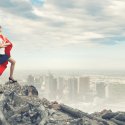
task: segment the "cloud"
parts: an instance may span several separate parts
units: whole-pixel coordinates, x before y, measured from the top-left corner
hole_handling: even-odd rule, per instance
[[[125,2],[123,1],[111,0],[110,2],[106,0],[105,1],[95,0],[91,1],[81,0],[77,1],[75,0],[65,0],[61,1],[57,0],[46,1],[45,0],[44,5],[39,6],[35,6],[32,2],[34,1],[26,0],[20,0],[22,1],[16,0],[0,0],[1,4],[0,3],[1,11],[1,17],[4,23],[8,28],[13,35],[17,37],[13,38],[18,41],[23,41],[25,42],[29,40],[33,43],[31,46],[36,45],[34,46],[38,47],[40,43],[35,41],[41,41],[40,47],[47,46],[56,47],[76,44],[81,46],[81,44],[85,45],[90,44],[99,44],[110,45],[119,44],[119,42],[124,40],[119,39],[120,37],[124,37],[119,34],[123,34],[124,30],[124,20],[125,16],[122,13],[124,9],[123,6]],[[8,15],[5,18],[4,15]],[[20,28],[20,32],[16,32],[19,30]],[[18,36],[22,36],[21,38]],[[115,16],[117,15],[118,17]],[[14,28],[11,27],[16,27]],[[30,35],[33,34],[32,36]],[[115,41],[120,41],[118,42]]]
[[[103,11],[106,7],[106,5],[107,7],[110,3],[112,3],[107,0],[102,1],[98,0],[89,1],[83,0],[75,1],[77,0],[67,0],[69,1],[65,0],[61,1],[55,0],[51,0],[50,3],[51,3],[57,7],[59,9],[64,11],[66,8],[66,10],[69,9],[79,9],[84,13],[88,14],[92,16],[95,16],[103,13]]]
[[[35,5],[39,6],[43,5],[44,1],[45,0],[31,0],[31,2]]]
[[[111,13],[115,16],[122,16],[123,15],[125,10],[124,5],[125,5],[125,1],[121,0],[115,0],[111,2],[113,3],[112,4],[108,6],[108,11],[109,9]]]
[[[113,49],[113,53],[109,55],[111,58],[113,54],[115,57],[117,53],[122,56],[124,51],[122,47],[124,46],[125,32],[125,26],[124,21],[125,23],[124,8],[125,2],[122,0],[112,0],[110,1],[106,0],[102,1],[98,0],[78,0],[80,1],[72,0],[47,0],[42,4],[38,2],[37,4],[30,0],[0,0],[0,25],[2,25],[5,34],[14,44],[13,51],[17,59],[17,61],[21,65],[25,65],[23,60],[27,60],[27,64],[25,67],[29,66],[33,67],[31,62],[36,63],[40,60],[39,63],[44,65],[51,62],[52,58],[54,59],[53,63],[59,62],[58,67],[64,63],[65,63],[66,67],[74,67],[70,65],[73,61],[76,63],[75,68],[79,64],[81,68],[85,63],[89,68],[93,62],[96,57],[101,61],[103,57],[99,59],[98,54],[102,53],[106,54],[106,58],[108,56],[107,50],[108,46],[110,48],[108,52],[109,52]],[[95,62],[98,67],[98,61],[95,61]],[[120,62],[122,61],[118,58],[117,58]],[[34,58],[38,58],[35,61]],[[83,57],[86,61],[84,62]],[[101,49],[104,47],[106,49]],[[122,49],[123,51],[118,51]],[[104,60],[107,60],[105,57]],[[66,53],[70,53],[69,55]]]
[[[19,0],[21,1],[17,0],[3,0],[5,1],[1,0],[0,1],[0,7],[3,13],[4,12],[6,11],[7,13],[11,13],[11,14],[27,18],[36,20],[36,19],[40,18],[33,13],[33,8],[32,3],[28,0]]]

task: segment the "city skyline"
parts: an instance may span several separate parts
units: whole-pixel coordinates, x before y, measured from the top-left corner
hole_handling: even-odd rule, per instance
[[[94,70],[97,69],[120,70],[125,70],[125,59],[124,55],[125,51],[125,44],[124,37],[125,39],[124,24],[125,17],[124,14],[124,9],[125,1],[121,0],[114,0],[108,1],[106,0],[102,1],[98,0],[90,1],[81,0],[77,1],[73,0],[65,0],[61,1],[55,0],[44,0],[46,1],[40,0],[0,0],[0,24],[3,28],[3,33],[13,42],[14,46],[12,51],[12,55],[15,59],[17,61],[16,70],[23,69],[72,69],[90,69]]]

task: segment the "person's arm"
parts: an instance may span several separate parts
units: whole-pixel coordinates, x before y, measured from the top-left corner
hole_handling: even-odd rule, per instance
[[[5,46],[11,45],[11,43],[4,43]]]
[[[11,44],[12,43],[6,43],[6,37],[2,36],[4,37],[4,40],[0,38],[0,48],[4,48]]]
[[[2,44],[0,44],[0,48],[2,48]]]
[[[0,38],[0,48],[3,48],[2,38],[1,40]]]
[[[0,48],[4,48],[8,46],[9,45],[11,44],[9,43],[0,43]]]
[[[1,44],[0,43],[0,48],[4,48],[8,46],[7,45]]]
[[[12,43],[6,43],[7,38],[4,36],[3,35],[4,41],[3,39],[4,43],[3,42],[4,46],[12,45],[10,44]]]

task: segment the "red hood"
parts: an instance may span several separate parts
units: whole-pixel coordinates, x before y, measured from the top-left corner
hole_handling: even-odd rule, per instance
[[[9,57],[11,55],[10,52],[13,46],[11,42],[6,38],[6,43],[11,43],[11,45],[7,46],[5,49],[5,55],[6,53]],[[6,62],[0,65],[0,77],[4,71],[7,67],[8,61],[6,61]],[[1,34],[0,37],[1,38],[4,40],[3,36]]]

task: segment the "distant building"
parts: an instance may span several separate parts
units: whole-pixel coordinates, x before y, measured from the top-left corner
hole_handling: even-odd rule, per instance
[[[125,99],[125,84],[115,83],[114,84],[110,83],[107,87],[107,97],[110,98],[118,100]]]
[[[46,74],[48,75],[44,75],[43,77],[43,81],[45,84],[45,88],[47,92],[48,90],[48,92],[53,89],[52,88],[53,85],[52,85],[54,77],[52,74]]]
[[[50,90],[54,93],[56,94],[57,90],[57,78],[53,78],[52,84],[51,85],[51,89]]]
[[[63,94],[64,86],[65,88],[64,82],[65,84],[65,79],[62,77],[58,77],[57,80],[58,92],[58,94]]]
[[[57,91],[57,79],[52,75],[54,74],[49,74],[48,77],[48,84],[47,82],[49,90],[49,94],[50,98],[54,98],[53,97],[55,98]]]
[[[106,86],[104,82],[99,82],[101,83],[96,83],[96,95],[101,98],[105,98],[106,94]]]
[[[35,83],[35,79],[34,76],[30,75],[29,75],[27,79],[27,83],[30,84],[34,85],[33,84]]]
[[[81,95],[85,95],[84,96],[88,94],[90,91],[90,78],[88,77],[79,77],[79,87],[78,91],[79,89],[79,94]]]
[[[44,76],[40,76],[39,79],[40,83],[43,84],[43,80],[44,82],[43,77]]]
[[[43,75],[43,82],[45,87],[45,91],[48,92],[49,90],[49,76],[47,75]]]
[[[39,76],[35,77],[35,81],[34,79],[35,85],[38,89],[42,87],[41,86],[43,82],[43,77],[42,76]]]
[[[69,78],[68,81],[68,85],[69,95],[69,99],[72,100],[76,100],[78,95],[78,78],[72,77],[73,78]]]

